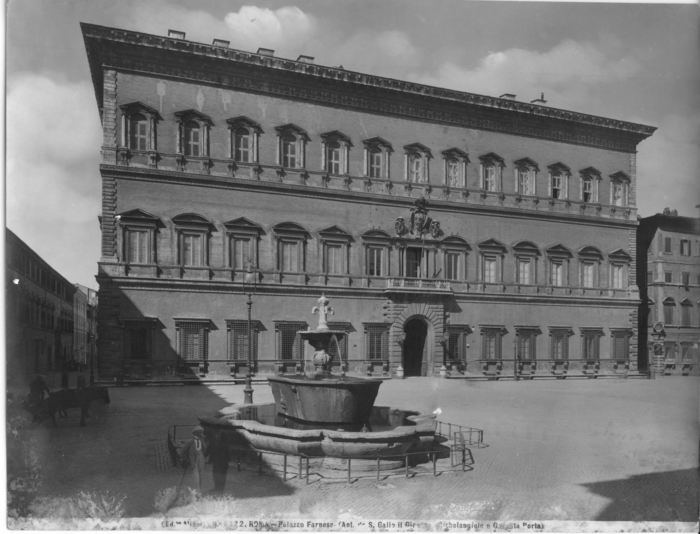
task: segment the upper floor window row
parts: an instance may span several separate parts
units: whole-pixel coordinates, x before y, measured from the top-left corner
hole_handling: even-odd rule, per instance
[[[571,182],[572,170],[560,161],[547,167],[548,197],[554,199],[579,200],[585,203],[601,203],[601,173],[592,166],[579,171],[578,193],[574,192]],[[122,105],[122,146],[137,151],[156,151],[156,124],[161,118],[157,111],[139,102]],[[175,112],[178,126],[176,144],[176,153],[186,157],[210,157],[209,139],[210,131],[214,124],[211,118],[195,110]],[[238,163],[260,163],[259,142],[263,131],[259,124],[243,115],[226,121],[228,128],[228,158]],[[290,123],[275,128],[277,135],[276,164],[286,169],[308,169],[307,146],[311,140],[307,132],[295,124]],[[321,170],[331,175],[345,175],[350,173],[350,150],[354,147],[351,138],[336,130],[321,134]],[[370,178],[390,179],[390,156],[394,151],[392,144],[379,136],[362,141],[364,148],[363,175]],[[430,162],[433,158],[431,150],[420,142],[404,146],[404,182],[430,183]],[[457,147],[442,151],[442,183],[450,187],[467,188],[467,164],[471,162],[467,153]],[[492,152],[479,157],[479,187],[485,191],[504,192],[506,162],[501,156]],[[543,191],[538,191],[537,177],[540,169],[537,163],[529,158],[522,158],[513,162],[514,193],[527,196],[545,196]],[[630,177],[620,170],[611,175],[608,203],[615,206],[629,205]]]

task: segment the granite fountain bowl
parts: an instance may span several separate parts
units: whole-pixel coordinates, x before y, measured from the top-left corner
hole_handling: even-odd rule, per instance
[[[234,406],[222,413],[220,417],[199,417],[200,423],[208,433],[226,432],[233,446],[251,446],[258,450],[294,455],[302,454],[313,457],[360,458],[392,457],[415,452],[428,452],[436,443],[434,415],[424,415],[419,412],[379,406],[371,408],[367,423],[372,431],[349,431],[330,428],[311,428],[311,424],[295,422],[278,414],[275,403]]]

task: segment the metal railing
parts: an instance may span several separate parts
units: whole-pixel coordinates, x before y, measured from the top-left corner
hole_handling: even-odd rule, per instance
[[[445,280],[417,278],[395,277],[391,277],[386,280],[388,289],[411,289],[432,290],[449,291],[451,290],[450,281]]]
[[[480,448],[484,448],[488,446],[483,443],[483,430],[459,425],[442,421],[435,419],[435,431],[436,435],[447,438],[449,440],[461,441],[466,444]],[[445,427],[447,430],[447,434],[444,433]]]

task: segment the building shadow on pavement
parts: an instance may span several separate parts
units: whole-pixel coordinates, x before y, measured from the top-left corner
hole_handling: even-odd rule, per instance
[[[594,493],[603,496],[611,501],[595,519],[601,521],[664,521],[697,522],[699,515],[698,505],[700,476],[698,469],[686,469],[632,476],[624,479],[591,483],[582,485]]]

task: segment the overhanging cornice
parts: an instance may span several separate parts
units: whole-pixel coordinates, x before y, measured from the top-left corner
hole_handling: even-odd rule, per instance
[[[360,108],[370,112],[406,116],[426,121],[456,124],[472,128],[500,131],[520,135],[553,139],[563,142],[581,144],[634,153],[638,143],[653,134],[655,127],[527,103],[451,90],[262,55],[166,37],[81,23],[99,109],[103,107],[103,68],[128,69],[154,75],[188,78],[199,83],[209,83],[246,91],[277,95],[284,98],[312,101],[340,107]]]

